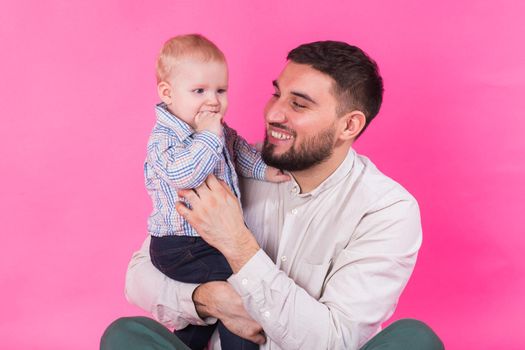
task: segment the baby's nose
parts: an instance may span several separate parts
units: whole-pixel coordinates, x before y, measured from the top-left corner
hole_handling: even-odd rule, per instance
[[[217,95],[218,94],[212,93],[208,95],[207,102],[208,104],[215,105],[219,104],[219,99]]]

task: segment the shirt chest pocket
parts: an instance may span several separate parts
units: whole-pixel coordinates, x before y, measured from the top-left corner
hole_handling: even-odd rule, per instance
[[[296,283],[298,285],[305,289],[310,295],[316,299],[319,299],[321,295],[323,289],[323,285],[330,268],[332,261],[333,260],[329,260],[320,264],[312,264],[303,260],[299,262],[291,275],[291,277]]]

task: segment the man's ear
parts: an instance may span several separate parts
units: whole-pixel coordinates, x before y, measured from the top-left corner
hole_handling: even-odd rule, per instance
[[[157,89],[160,100],[168,105],[172,104],[171,96],[172,98],[172,93],[170,84],[164,81],[162,81],[157,85]]]
[[[355,139],[363,129],[366,123],[366,119],[365,114],[358,110],[353,111],[346,114],[340,118],[341,122],[341,128],[342,130],[339,136],[340,139],[345,141]]]

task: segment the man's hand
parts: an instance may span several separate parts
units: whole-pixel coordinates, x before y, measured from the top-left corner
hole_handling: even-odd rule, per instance
[[[282,172],[282,170],[269,166],[268,166],[265,173],[265,180],[267,181],[276,183],[289,181],[291,179],[289,175]]]
[[[202,185],[193,190],[179,190],[178,195],[186,199],[191,204],[191,210],[181,202],[176,202],[176,209],[179,214],[184,217],[206,242],[219,250],[227,259],[234,273],[238,272],[244,265],[260,248],[257,242],[244,223],[241,209],[238,201],[224,182],[218,180],[214,175],[210,175]]]
[[[215,134],[220,137],[223,133],[222,128],[222,121],[223,117],[221,114],[208,111],[201,111],[195,116],[195,120],[196,130],[198,132],[206,130],[211,132]]]
[[[205,283],[196,288],[193,294],[193,299],[198,313],[201,318],[209,317],[210,316],[220,319],[224,326],[237,335],[258,344],[264,344],[266,340],[261,326],[254,320],[250,317],[244,308],[241,298],[233,289],[229,283],[220,281]]]

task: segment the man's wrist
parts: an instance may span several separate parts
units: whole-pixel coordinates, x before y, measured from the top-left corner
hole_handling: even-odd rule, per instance
[[[229,264],[232,269],[233,273],[237,273],[255,254],[259,251],[260,247],[254,237],[248,229],[244,228],[247,232],[241,236],[241,240],[237,246],[238,247],[242,247],[241,249],[237,249],[225,254],[225,256]]]

